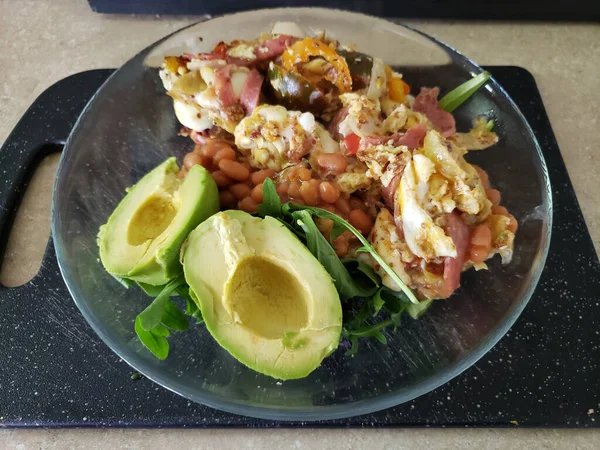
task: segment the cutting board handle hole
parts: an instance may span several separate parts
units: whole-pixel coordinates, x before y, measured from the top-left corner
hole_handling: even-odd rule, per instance
[[[3,286],[10,287],[20,286],[31,280],[39,271],[42,264],[50,233],[51,223],[51,209],[52,193],[54,178],[60,155],[59,151],[63,147],[53,144],[49,144],[45,152],[46,156],[41,159],[34,171],[18,206],[2,258],[0,269],[0,282]]]

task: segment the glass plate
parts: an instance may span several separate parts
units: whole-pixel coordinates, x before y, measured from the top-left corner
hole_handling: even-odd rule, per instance
[[[552,210],[549,180],[543,156],[528,124],[508,95],[493,79],[455,113],[458,130],[467,131],[473,118],[481,114],[494,119],[500,142],[489,150],[469,154],[468,159],[486,169],[494,186],[502,191],[504,204],[519,221],[513,261],[502,268],[498,257],[490,262],[490,270],[464,273],[460,290],[450,300],[437,302],[423,318],[415,321],[406,315],[398,332],[387,332],[387,347],[375,341],[361,343],[359,354],[348,358],[341,349],[325,360],[322,366],[305,379],[281,382],[256,373],[244,367],[218,346],[202,326],[192,326],[187,333],[176,333],[170,338],[171,352],[165,362],[155,358],[141,345],[134,332],[134,319],[150,300],[139,288],[125,289],[103,270],[98,258],[97,231],[124,195],[124,190],[171,154],[180,158],[193,147],[191,140],[176,135],[179,129],[169,97],[165,94],[155,67],[163,55],[210,50],[218,41],[251,38],[270,29],[274,22],[294,20],[310,32],[321,30],[344,43],[355,43],[360,51],[380,57],[402,72],[415,93],[422,86],[440,86],[443,93],[480,72],[481,68],[451,48],[415,30],[374,17],[342,11],[314,8],[284,8],[240,13],[217,18],[187,28],[142,51],[111,76],[83,111],[63,151],[54,190],[52,226],[60,269],[73,298],[90,325],[114,352],[150,379],[191,400],[232,413],[278,420],[323,420],[364,414],[403,403],[438,387],[471,366],[503,336],[526,305],[536,285],[545,262],[550,237]]]

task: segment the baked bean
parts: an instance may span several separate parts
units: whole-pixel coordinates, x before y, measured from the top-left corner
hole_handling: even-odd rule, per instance
[[[235,161],[236,159],[236,155],[234,150],[229,147],[219,150],[213,159],[214,164],[217,165],[223,160],[228,160]]]
[[[476,170],[481,180],[482,184],[484,188],[488,189],[490,184],[489,182],[489,178],[487,172],[485,171],[480,167],[476,165],[472,165]]]
[[[317,164],[321,170],[325,170],[333,174],[339,174],[343,173],[346,169],[347,165],[347,160],[343,155],[336,153],[319,153],[316,158]]]
[[[237,200],[233,193],[229,191],[226,190],[224,191],[219,192],[219,198],[221,209],[235,207],[237,204]]]
[[[309,206],[316,206],[318,202],[319,198],[319,194],[317,186],[309,181],[306,181],[301,184],[300,190],[300,194],[304,202]],[[317,181],[318,184],[318,180],[313,180]]]
[[[276,186],[276,192],[279,194],[287,194],[289,187],[289,183],[287,182],[282,182]]]
[[[237,200],[241,200],[246,197],[250,195],[251,189],[247,184],[243,183],[236,183],[229,187],[229,191],[235,196]]]
[[[193,152],[198,154],[202,154],[202,151],[203,145],[197,144],[195,144]]]
[[[333,245],[336,253],[339,257],[343,257],[348,253],[349,247],[349,242],[352,236],[353,236],[350,232],[346,231],[347,232],[342,233],[339,237],[334,240]]]
[[[303,181],[307,181],[311,179],[311,170],[307,168],[303,167],[302,167],[298,169],[297,170],[296,174],[299,179]]]
[[[252,173],[250,177],[253,184],[256,185],[263,183],[265,179],[269,178],[273,179],[275,174],[274,170],[267,169],[263,169]]]
[[[340,191],[330,182],[325,181],[320,183],[319,189],[320,195],[323,201],[330,204],[335,203],[338,199],[340,195]]]
[[[481,263],[485,261],[486,260],[489,253],[490,247],[488,246],[481,246],[477,245],[472,247],[469,253],[470,253],[470,259],[475,263]]]
[[[291,199],[292,203],[299,205],[305,205],[305,202],[300,198],[294,198],[296,199]]]
[[[495,189],[486,189],[486,196],[490,201],[493,205],[497,205],[500,203],[501,199],[501,192]]]
[[[178,174],[178,178],[180,179],[183,179],[187,173],[187,169],[183,168],[183,170],[182,168]]]
[[[360,209],[353,209],[349,214],[348,221],[364,235],[368,235],[371,230],[373,226],[373,221],[370,216]]]
[[[239,162],[245,167],[251,172],[252,172],[252,167],[250,163],[246,160]]]
[[[298,181],[292,181],[289,186],[288,193],[291,198],[296,198],[300,197],[300,193],[301,183]]]
[[[510,220],[510,222],[507,227],[508,230],[514,233],[516,233],[516,232],[518,228],[518,223],[515,217],[511,214],[507,214],[507,216]]]
[[[218,187],[222,188],[228,186],[233,183],[233,180],[221,171],[217,170],[217,171],[212,172],[212,176],[216,183]]]
[[[470,242],[475,246],[490,246],[492,237],[490,228],[486,225],[478,225],[472,230]]]
[[[491,208],[491,210],[492,214],[499,215],[505,215],[505,217],[508,213],[507,209],[505,207],[497,205],[496,205]]]
[[[221,141],[211,139],[204,144],[202,148],[201,153],[211,159],[215,157],[220,150],[228,148],[232,150],[230,146],[226,143]]]
[[[196,153],[192,152],[185,154],[185,156],[183,162],[184,167],[189,170],[192,167],[199,164],[202,165],[204,161],[202,156]]]
[[[258,204],[262,203],[264,194],[263,191],[263,184],[259,184],[252,189],[251,194],[251,198]]]
[[[335,205],[342,213],[342,214],[346,215],[350,212],[351,208],[348,199],[345,198],[340,196],[336,202],[335,201]]]
[[[331,219],[324,219],[321,218],[317,219],[316,224],[320,232],[328,239],[334,223]]]
[[[257,207],[258,207],[257,203],[250,197],[246,197],[240,202],[239,207],[246,212],[251,213],[253,213],[257,211]]]
[[[286,203],[290,201],[290,197],[285,193],[279,193],[280,202],[283,204],[284,203]]]
[[[243,181],[247,180],[250,174],[249,170],[241,164],[239,162],[227,159],[223,159],[218,162],[219,169],[229,177],[235,180],[239,181]]]

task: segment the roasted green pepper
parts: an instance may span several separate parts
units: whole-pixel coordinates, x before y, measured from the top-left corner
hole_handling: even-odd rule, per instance
[[[288,71],[282,67],[271,63],[267,73],[267,77],[273,89],[275,96],[280,104],[284,106],[288,109],[305,111],[309,111],[315,113],[320,113],[328,105],[324,93],[300,75],[294,72]]]
[[[337,53],[345,59],[348,65],[352,79],[353,90],[357,90],[365,88],[369,85],[373,66],[373,58],[370,56],[363,53],[338,49]]]

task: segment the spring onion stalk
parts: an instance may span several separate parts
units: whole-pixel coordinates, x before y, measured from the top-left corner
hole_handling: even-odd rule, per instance
[[[467,100],[489,80],[491,76],[490,72],[485,71],[458,86],[443,97],[439,102],[440,108],[448,112],[452,112]]]

